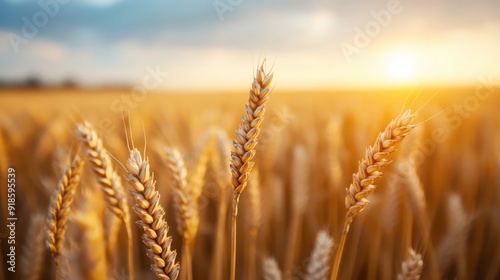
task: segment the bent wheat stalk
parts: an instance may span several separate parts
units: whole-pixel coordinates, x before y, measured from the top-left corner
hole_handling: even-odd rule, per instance
[[[151,269],[159,279],[176,280],[179,274],[180,268],[179,263],[176,263],[176,251],[171,250],[172,237],[168,235],[169,226],[164,218],[165,212],[160,203],[160,195],[156,189],[155,184],[154,175],[150,170],[149,162],[147,158],[143,160],[138,150],[133,148],[126,163],[126,167],[128,174],[127,179],[134,189],[130,191],[135,201],[134,210],[140,219],[136,223],[143,231],[142,239],[145,245],[148,246],[147,255],[153,262]]]
[[[382,178],[383,173],[379,170],[391,162],[386,158],[396,150],[396,145],[404,139],[415,127],[412,123],[416,115],[409,110],[399,115],[388,124],[384,131],[379,134],[373,146],[367,148],[364,157],[359,164],[358,172],[353,175],[353,182],[346,191],[347,193],[345,201],[347,212],[342,234],[333,265],[331,280],[337,279],[343,249],[350,226],[354,218],[365,209],[369,202],[366,198],[376,189],[375,181]]]
[[[130,223],[130,217],[127,199],[121,179],[113,169],[110,157],[103,146],[103,141],[98,137],[97,133],[93,127],[89,122],[86,121],[77,125],[76,135],[86,146],[85,150],[88,158],[92,165],[92,169],[97,176],[97,180],[100,186],[105,199],[107,201],[108,207],[115,215],[123,221],[126,229],[128,245],[128,260],[129,274],[132,279],[134,275],[133,248],[132,231]]]
[[[236,138],[233,142],[234,149],[231,153],[231,162],[230,166],[232,175],[233,195],[233,212],[232,219],[231,252],[230,279],[234,280],[236,276],[236,223],[238,212],[239,197],[246,186],[254,163],[251,161],[255,155],[255,147],[257,143],[261,125],[265,112],[265,106],[268,100],[273,74],[265,71],[264,68],[265,60],[257,71],[253,81],[251,91],[250,89],[248,103],[245,105],[246,113],[242,118],[242,123],[236,132]]]
[[[80,176],[83,166],[83,162],[77,154],[71,164],[67,166],[65,172],[60,180],[56,189],[52,197],[48,211],[46,223],[47,227],[46,243],[49,250],[54,257],[56,266],[59,266],[59,257],[65,236],[68,216],[70,212],[70,208],[73,202],[77,187],[80,181]]]

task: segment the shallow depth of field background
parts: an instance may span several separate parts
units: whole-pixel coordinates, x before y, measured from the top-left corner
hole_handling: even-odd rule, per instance
[[[354,4],[342,1],[306,3],[299,1],[192,1],[188,3],[79,0],[57,5],[57,12],[27,36],[22,28],[44,9],[35,1],[0,1],[0,182],[6,182],[7,167],[16,168],[16,255],[17,265],[15,274],[6,271],[6,227],[0,229],[2,279],[55,279],[53,260],[44,245],[42,224],[35,221],[45,218],[51,196],[70,156],[80,148],[74,133],[76,124],[86,119],[93,124],[113,158],[118,174],[125,175],[124,164],[128,156],[126,137],[129,121],[134,145],[147,151],[173,239],[172,247],[181,255],[181,240],[173,213],[171,181],[163,154],[163,146],[179,148],[190,171],[195,166],[206,135],[226,135],[232,141],[241,118],[257,63],[265,57],[275,76],[251,180],[260,189],[260,210],[253,210],[246,190],[241,197],[238,231],[237,279],[262,279],[262,259],[274,256],[283,271],[284,279],[303,279],[317,232],[326,229],[336,242],[340,237],[345,215],[344,196],[365,150],[403,107],[418,110],[417,127],[398,149],[371,197],[369,207],[353,221],[341,262],[340,279],[396,279],[409,247],[424,255],[423,279],[500,279],[500,109],[499,3],[492,1],[364,1]],[[63,253],[68,279],[127,279],[125,230],[110,214],[87,161],[71,213]],[[224,246],[214,246],[221,201],[229,203],[231,190],[227,184],[230,146],[224,152],[213,146],[200,202],[200,224],[193,255],[193,279],[213,279],[214,266],[221,268],[224,280],[229,276],[230,208],[227,215]],[[134,227],[136,279],[154,279],[138,228]],[[42,256],[42,264],[36,274],[24,275],[36,254]],[[6,219],[6,183],[0,189],[2,225]],[[225,253],[222,263],[212,263],[215,250]],[[118,234],[118,245],[108,243],[112,234]],[[389,5],[399,5],[396,13],[389,11]],[[346,54],[346,45],[357,50]]]
[[[385,172],[386,176],[371,198],[372,202],[353,224],[347,243],[341,270],[341,279],[373,278],[388,279],[395,277],[409,245],[420,252],[429,246],[424,243],[423,227],[430,228],[432,244],[441,261],[433,265],[443,268],[443,276],[452,277],[495,279],[500,275],[500,257],[498,252],[500,229],[498,220],[500,196],[499,119],[496,111],[500,101],[494,93],[485,101],[478,101],[475,110],[463,111],[466,115],[451,110],[425,121],[448,106],[468,106],[464,102],[474,100],[474,88],[444,92],[423,107],[416,122],[424,121],[404,143],[394,157],[395,161]],[[296,242],[297,249],[289,277],[300,277],[304,273],[315,236],[319,230],[327,229],[336,239],[340,233],[345,213],[344,203],[345,189],[348,185],[366,146],[371,145],[378,133],[399,112],[404,101],[404,94],[316,93],[286,93],[276,89],[270,102],[256,159],[261,197],[261,218],[258,228],[256,277],[261,280],[261,259],[272,255],[283,265],[289,242],[291,221],[298,215],[300,226]],[[56,93],[5,93],[2,97],[10,102],[2,104],[2,168],[16,167],[18,181],[17,194],[19,258],[28,258],[30,250],[43,250],[42,243],[38,249],[22,247],[31,236],[25,231],[34,216],[46,213],[50,196],[67,161],[68,154],[78,149],[78,142],[74,136],[75,123],[85,118],[96,126],[111,154],[124,164],[128,154],[121,114],[110,112],[108,105],[128,91],[111,93],[97,92],[74,95],[61,91]],[[220,129],[233,138],[247,94],[225,95],[171,95],[151,94],[130,114],[135,145],[142,150],[147,140],[147,152],[158,181],[157,185],[174,238],[173,247],[181,253],[171,202],[172,193],[169,176],[162,153],[162,146],[169,145],[181,149],[189,167],[194,165],[202,136],[210,128]],[[101,255],[108,232],[102,196],[90,170],[85,166],[82,183],[74,206],[65,249],[74,274],[86,278],[105,273],[111,278],[126,279],[125,251]],[[229,175],[217,162],[229,162],[215,149],[210,159],[201,200],[201,225],[196,241],[193,269],[196,280],[211,274],[218,206],[223,198],[230,199],[217,179]],[[238,262],[239,279],[246,279],[249,261],[247,242],[252,224],[252,213],[248,195],[243,194],[240,208]],[[153,277],[136,228],[135,256],[140,279]],[[420,193],[407,169],[397,167],[399,163],[406,163],[411,157],[417,161],[416,174],[422,188]],[[413,106],[415,110],[435,92],[431,90],[424,92]],[[51,275],[50,254],[46,254],[42,275]],[[424,255],[424,278],[430,277],[430,256]],[[297,199],[306,199],[306,209],[298,212],[293,209]],[[439,144],[432,139],[435,132],[444,133]],[[228,252],[227,243],[225,262],[222,266],[227,274]],[[419,213],[418,203],[425,203],[425,213]],[[303,149],[306,155],[298,158],[295,149]],[[78,231],[89,231],[89,237],[78,236]],[[115,163],[121,175],[125,170]],[[299,181],[299,194],[293,185]],[[105,265],[95,267],[92,261]]]

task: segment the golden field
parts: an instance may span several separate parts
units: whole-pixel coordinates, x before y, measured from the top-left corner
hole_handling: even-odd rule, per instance
[[[405,102],[412,89],[320,92],[285,92],[277,85],[269,97],[249,185],[242,194],[239,208],[236,268],[237,279],[264,279],[263,261],[269,257],[276,259],[284,279],[312,279],[308,272],[317,233],[325,229],[334,240],[333,250],[326,258],[334,257],[346,215],[345,196],[367,147],[373,144],[378,135],[404,108],[419,112],[414,122],[417,126],[389,158],[394,161],[383,169],[383,178],[375,183],[378,187],[368,199],[370,203],[351,225],[340,264],[339,279],[396,279],[411,247],[423,257],[422,279],[500,279],[500,97],[496,87],[440,89],[425,88],[413,103],[419,89]],[[93,125],[112,159],[112,163],[126,190],[133,188],[127,182],[125,169],[129,151],[126,138],[131,136],[135,147],[149,158],[172,240],[171,247],[176,250],[181,269],[180,279],[189,279],[183,269],[184,248],[173,204],[175,188],[172,173],[167,163],[164,147],[177,148],[186,164],[188,181],[201,180],[201,192],[196,209],[200,224],[193,240],[192,261],[192,279],[229,279],[232,190],[229,167],[231,146],[248,98],[247,92],[192,94],[149,93],[138,97],[129,90],[4,90],[0,91],[0,165],[2,221],[7,221],[7,180],[9,167],[15,169],[16,273],[7,272],[8,228],[2,225],[1,279],[129,279],[127,260],[127,238],[124,226],[106,207],[106,202],[75,132],[77,125],[85,120]],[[85,164],[68,220],[58,271],[46,244],[46,218],[51,198],[66,167],[76,153],[80,154]],[[142,232],[135,224],[132,196],[127,193],[132,222],[133,260],[136,279],[155,279],[141,238]]]

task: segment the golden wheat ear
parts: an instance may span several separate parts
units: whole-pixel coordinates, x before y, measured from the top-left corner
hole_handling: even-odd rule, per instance
[[[47,228],[46,243],[49,250],[52,254],[54,258],[56,266],[59,266],[59,256],[61,252],[66,231],[68,217],[76,192],[77,187],[80,181],[80,176],[83,166],[83,162],[77,154],[71,163],[67,167],[52,197],[48,211],[46,223]]]
[[[128,268],[130,277],[134,278],[133,246],[132,231],[130,223],[130,213],[126,194],[121,179],[113,169],[111,159],[108,153],[104,148],[102,139],[98,135],[96,131],[90,123],[86,121],[77,125],[76,135],[85,146],[85,152],[94,172],[108,206],[112,213],[122,220],[125,226],[127,234],[128,250]]]
[[[346,219],[339,244],[334,261],[331,277],[331,280],[337,279],[343,249],[349,229],[355,217],[365,209],[369,202],[367,198],[376,188],[375,182],[381,179],[383,174],[380,169],[392,162],[386,158],[396,150],[396,145],[402,141],[415,127],[413,121],[417,115],[410,110],[407,110],[399,115],[388,124],[384,131],[379,134],[373,146],[367,147],[364,158],[359,163],[358,172],[353,175],[353,181],[347,190],[347,194],[345,200],[345,205],[347,209]]]
[[[230,279],[234,280],[236,276],[236,221],[238,213],[238,207],[240,196],[247,184],[254,164],[252,160],[256,153],[255,148],[257,144],[260,131],[260,127],[264,117],[265,111],[265,106],[268,100],[271,90],[270,85],[273,78],[273,74],[265,71],[264,67],[265,61],[258,69],[250,90],[248,103],[245,106],[246,113],[242,118],[242,123],[236,132],[236,138],[233,142],[234,149],[231,153],[231,161],[230,166],[232,175],[233,195],[232,236],[231,247],[231,262]]]
[[[129,157],[126,163],[126,167],[128,175],[127,178],[133,188],[130,192],[136,203],[133,208],[139,219],[136,223],[143,231],[142,239],[144,243],[148,248],[146,254],[153,262],[151,269],[159,279],[168,279],[173,280],[177,279],[180,271],[180,265],[176,261],[177,252],[171,250],[172,237],[168,235],[169,226],[164,218],[165,212],[160,203],[160,195],[156,189],[155,184],[154,175],[150,170],[150,165],[147,158],[143,159],[141,155],[137,149],[133,149],[130,153]]]
[[[111,159],[107,152],[104,148],[102,139],[98,136],[96,131],[89,122],[86,121],[77,125],[76,134],[79,139],[83,142],[88,159],[91,163],[92,167],[105,198],[111,211],[121,219],[127,222],[129,214],[126,195],[120,178],[113,169]]]

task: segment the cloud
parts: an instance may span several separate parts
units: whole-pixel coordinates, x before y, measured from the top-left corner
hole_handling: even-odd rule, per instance
[[[290,82],[300,78],[299,71],[328,71],[314,78],[308,78],[310,83],[318,83],[318,78],[327,84],[332,84],[332,76],[341,77],[334,83],[349,81],[356,84],[356,79],[350,77],[356,73],[364,73],[363,79],[370,79],[369,72],[377,71],[377,56],[382,54],[379,50],[397,45],[413,45],[428,51],[429,56],[438,56],[452,40],[459,48],[466,43],[481,51],[474,52],[464,46],[471,60],[486,61],[485,57],[497,55],[493,47],[485,47],[498,42],[487,38],[496,34],[500,27],[500,2],[491,0],[471,1],[444,0],[432,1],[420,1],[400,0],[403,10],[400,14],[394,15],[390,24],[379,33],[356,59],[353,65],[348,65],[339,48],[339,43],[351,41],[355,34],[355,27],[362,28],[373,19],[372,11],[377,12],[385,8],[393,0],[335,1],[270,0],[242,1],[224,14],[222,22],[211,1],[202,0],[180,1],[153,1],[145,2],[125,0],[71,0],[66,4],[60,5],[58,10],[27,44],[22,46],[19,53],[15,55],[6,36],[10,31],[22,35],[23,17],[31,21],[36,13],[45,11],[38,1],[0,1],[0,56],[12,73],[29,73],[40,70],[49,65],[54,72],[64,77],[65,71],[89,83],[120,80],[129,81],[139,76],[144,67],[156,63],[167,63],[172,69],[172,79],[189,80],[189,71],[207,75],[206,84],[216,85],[210,81],[218,74],[208,69],[220,70],[226,67],[235,74],[235,80],[243,79],[247,69],[240,65],[267,52],[275,52],[284,67],[285,77],[294,77]],[[458,34],[454,40],[447,39],[449,34]],[[8,75],[6,70],[0,70],[0,75]],[[444,62],[453,65],[451,57]],[[46,4],[57,0],[41,0]]]

